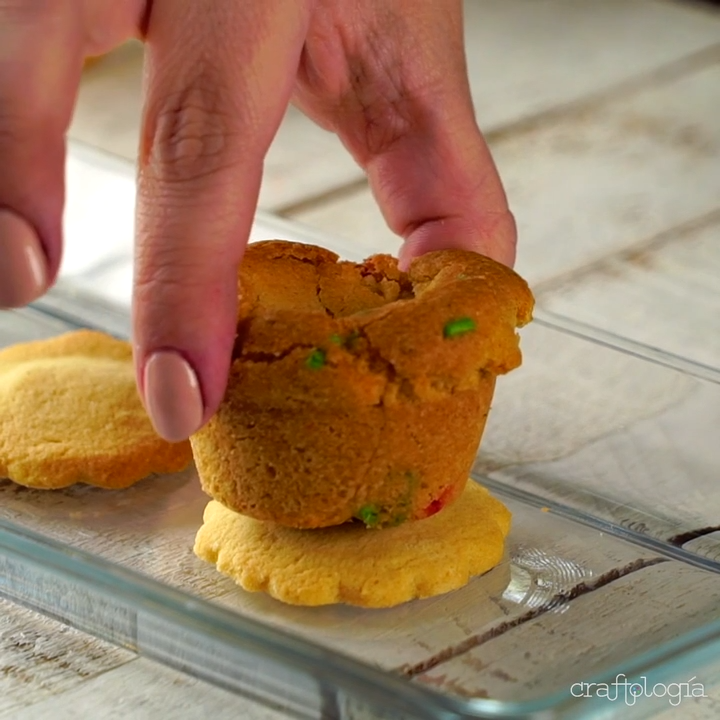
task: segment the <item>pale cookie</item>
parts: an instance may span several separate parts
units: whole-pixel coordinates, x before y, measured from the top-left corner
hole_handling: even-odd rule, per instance
[[[137,394],[130,344],[98,332],[78,331],[50,339],[12,346],[0,352],[0,475],[28,487],[56,490],[79,482],[110,489],[125,488],[153,473],[177,472],[187,466],[192,458],[189,442],[172,444],[161,439],[155,432]]]
[[[343,603],[370,608],[390,607],[410,600],[438,595],[462,587],[473,577],[489,571],[501,561],[511,518],[509,510],[482,487],[471,481],[456,502],[430,518],[382,530],[368,530],[360,523],[310,530],[293,529],[237,514],[215,501],[210,502],[204,513],[204,523],[197,535],[194,550],[198,557],[217,566],[218,571],[233,578],[244,590],[266,592],[277,599],[290,604],[312,606]]]

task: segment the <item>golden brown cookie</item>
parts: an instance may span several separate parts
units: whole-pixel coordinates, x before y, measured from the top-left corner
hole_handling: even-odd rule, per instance
[[[509,532],[511,515],[505,506],[472,480],[456,503],[431,518],[382,530],[368,530],[360,522],[314,530],[300,530],[260,521],[238,514],[213,501],[206,507],[203,525],[197,534],[194,551],[202,559],[217,566],[218,571],[233,578],[244,590],[263,591],[286,603],[311,606],[342,603],[371,608],[390,607],[410,600],[438,595],[462,587],[473,577],[487,572],[499,563],[503,555],[505,538]]]
[[[214,419],[191,439],[202,486],[211,497],[239,513],[293,527],[310,528],[339,525],[354,517],[379,528],[430,516],[460,496],[477,452],[493,394],[496,376],[519,366],[521,359],[516,328],[530,321],[534,301],[526,283],[510,269],[476,253],[450,250],[431,253],[413,261],[407,274],[400,271],[394,257],[378,255],[361,264],[339,262],[336,255],[319,247],[279,241],[251,244],[244,259],[239,280],[240,303],[236,344],[226,397]]]
[[[0,352],[0,475],[26,486],[47,489],[61,488],[76,483],[85,483],[111,489],[127,487],[152,473],[176,472],[187,466],[192,458],[189,442],[170,444],[157,436],[139,399],[135,385],[131,346],[100,332],[78,331],[50,339],[12,346]]]

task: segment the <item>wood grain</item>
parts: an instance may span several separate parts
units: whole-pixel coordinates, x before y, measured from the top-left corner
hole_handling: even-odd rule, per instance
[[[477,466],[478,471],[489,471],[499,466],[547,462],[570,456],[607,435],[633,426],[644,419],[659,417],[669,413],[698,390],[698,381],[661,366],[537,324],[532,324],[521,331],[522,367],[499,378]]]
[[[720,498],[716,491],[718,458],[717,429],[720,425],[720,405],[716,386],[699,384],[697,388],[685,398],[665,410],[597,436],[583,447],[562,457],[492,470],[487,467],[493,458],[480,459],[478,466],[485,465],[494,479],[517,486],[642,534],[682,544],[681,538],[685,533],[717,526],[720,515]],[[717,557],[716,536],[708,535],[687,547],[703,547],[703,557]]]
[[[281,720],[286,714],[255,704],[248,700],[148,660],[140,658],[88,680],[80,686],[68,690],[61,695],[34,704],[15,715],[7,715],[8,720],[45,720],[50,717],[54,720],[75,720],[79,718],[102,718],[106,720],[156,720],[160,718],[213,718],[219,720]]]
[[[645,250],[617,256],[598,264],[558,285],[552,284],[538,292],[538,299],[542,307],[564,316],[720,370],[720,210],[715,220],[698,229],[659,238],[658,247],[648,246]],[[720,171],[713,185],[720,195]]]
[[[667,562],[639,570],[582,596],[555,612],[548,612],[418,677],[417,681],[465,696],[523,700],[535,697],[540,686],[545,690],[568,691],[573,683],[586,680],[613,667],[629,656],[639,654],[700,624],[709,615],[717,616],[720,609],[720,577],[674,562]],[[709,687],[717,678],[697,678]]]
[[[60,623],[25,609],[6,600],[0,599],[0,718],[14,720],[20,717],[25,706],[47,699],[54,704],[58,695],[84,684],[89,680],[131,661],[135,655],[72,629]]]
[[[640,558],[653,561],[653,554],[593,530],[518,503],[508,502],[513,514],[513,528],[509,537],[506,558],[502,565],[462,589],[444,596],[415,602],[387,610],[369,611],[340,606],[309,608],[286,606],[262,594],[249,594],[236,587],[217,599],[220,603],[259,621],[287,629],[309,639],[386,669],[396,669],[420,663],[480,633],[488,633],[539,608],[562,603],[562,595],[571,595],[577,587],[616,568],[637,562]]]
[[[518,224],[519,243],[516,269],[534,285],[577,271],[588,264],[645,243],[648,239],[720,208],[718,161],[720,154],[720,126],[714,119],[720,93],[720,51],[716,63],[699,72],[613,100],[609,98],[595,106],[557,116],[554,121],[497,136],[490,144]],[[345,238],[366,253],[396,251],[401,240],[388,229],[368,188],[345,198],[295,213],[291,216],[325,232]]]

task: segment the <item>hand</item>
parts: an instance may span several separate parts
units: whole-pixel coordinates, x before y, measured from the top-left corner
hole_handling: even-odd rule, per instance
[[[54,279],[60,263],[65,141],[85,55],[102,54],[135,34],[146,41],[145,99],[140,153],[134,299],[134,344],[139,390],[158,432],[169,440],[183,440],[206,422],[218,407],[225,390],[234,336],[236,309],[236,277],[256,209],[264,157],[291,99],[316,121],[337,134],[364,170],[389,227],[404,238],[401,262],[428,251],[451,247],[472,249],[511,265],[514,259],[515,225],[492,159],[475,122],[465,67],[461,0],[64,0],[0,0],[0,307],[22,306],[42,293]]]

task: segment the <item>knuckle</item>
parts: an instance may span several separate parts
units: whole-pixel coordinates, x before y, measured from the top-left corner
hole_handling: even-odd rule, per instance
[[[238,154],[236,147],[239,133],[235,130],[237,121],[216,74],[203,71],[198,74],[181,90],[164,94],[149,110],[149,118],[144,139],[143,154],[146,165],[166,183],[190,183],[216,174],[232,165]]]
[[[413,118],[411,110],[411,95],[397,69],[387,66],[379,55],[370,56],[371,60],[366,57],[352,59],[348,67],[351,86],[356,105],[362,143],[371,157],[387,153],[394,145],[411,131],[413,124]]]
[[[136,296],[143,301],[161,305],[172,304],[173,299],[184,296],[193,286],[197,272],[194,264],[182,250],[182,246],[171,244],[148,243],[139,247],[137,251],[137,259],[134,282]]]
[[[201,257],[202,248],[192,248],[174,243],[163,244],[150,242],[136,264],[133,285],[134,310],[136,318],[148,328],[155,328],[159,332],[166,328],[178,327],[178,318],[183,319],[179,326],[209,327],[214,321],[208,315],[208,306],[215,308],[222,306],[227,292],[223,293],[221,280],[231,280],[225,285],[236,287],[232,281],[234,275],[230,270],[227,279],[214,268],[203,265]]]

